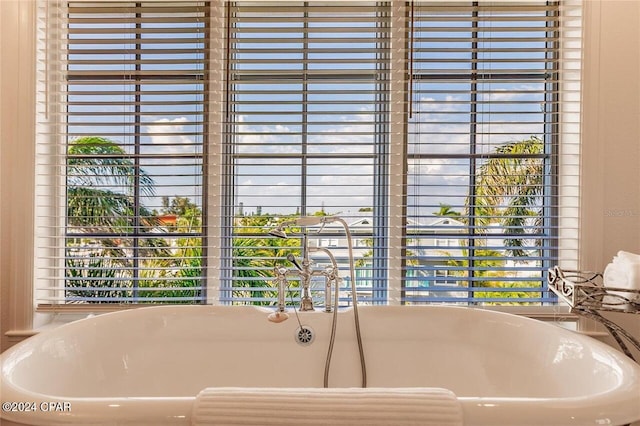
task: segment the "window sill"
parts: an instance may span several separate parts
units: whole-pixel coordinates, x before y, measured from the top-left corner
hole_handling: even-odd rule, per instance
[[[10,341],[18,339],[19,340],[25,339],[34,335],[38,334],[41,330],[10,330],[5,333],[5,334],[9,339]]]
[[[62,304],[58,305],[54,304],[39,304],[36,309],[36,312],[40,313],[57,314],[98,314],[139,308],[143,307],[164,306],[160,304],[110,304]]]

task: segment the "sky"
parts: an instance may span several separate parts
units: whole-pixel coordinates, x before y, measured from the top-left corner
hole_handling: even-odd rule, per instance
[[[377,120],[388,118],[375,113],[376,63],[383,64],[369,49],[375,47],[378,34],[373,22],[309,23],[308,39],[301,38],[302,23],[291,21],[278,21],[277,17],[238,14],[249,19],[238,27],[235,49],[236,66],[235,105],[233,115],[236,147],[234,168],[235,206],[243,205],[245,212],[293,213],[305,204],[309,213],[325,208],[332,212],[370,207],[373,203]],[[409,123],[409,153],[414,156],[408,163],[409,204],[414,203],[419,215],[432,214],[442,202],[461,210],[469,191],[470,160],[454,157],[470,153],[470,81],[414,81],[413,94],[413,118]],[[204,96],[202,84],[164,81],[139,85],[141,106],[140,167],[156,181],[156,196],[142,201],[151,209],[160,207],[162,196],[186,196],[201,206],[203,149]],[[512,83],[492,82],[478,85],[476,153],[490,154],[498,144],[544,134],[542,107],[544,83],[531,80]],[[106,134],[134,155],[135,125],[131,115],[135,110],[132,83],[108,81],[104,84],[71,84],[69,134],[73,137],[90,134]],[[414,72],[418,74],[469,71],[469,49],[470,23],[451,14],[442,21],[415,22],[414,49]],[[492,29],[485,32],[481,22],[479,36],[487,36],[486,42],[480,42],[479,69],[491,71],[524,68],[544,69],[541,52],[520,53],[527,49],[539,50],[545,42],[522,42],[522,37],[543,35],[544,21],[529,22],[518,20],[506,24],[491,21]],[[73,71],[133,73],[135,39],[111,32],[121,24],[73,25],[86,33],[72,34],[71,56]],[[150,33],[142,37],[147,48],[172,50],[171,55],[143,54],[142,71],[162,73],[202,70],[204,53],[191,53],[204,47],[203,33],[191,33],[202,22],[191,24],[152,23],[143,25]],[[347,71],[356,74],[356,78],[342,83],[321,80]],[[270,81],[270,75],[305,75],[306,81]],[[112,61],[109,66],[91,64],[97,59]],[[117,53],[95,54],[103,49],[117,49]],[[523,57],[521,62],[509,65],[503,61]],[[307,64],[302,50],[307,42],[309,51]],[[309,92],[305,100],[300,92],[304,87]],[[442,31],[444,24],[458,29]],[[174,91],[194,92],[177,96]],[[90,90],[92,94],[83,96],[82,90]],[[337,24],[337,33],[328,31]]]

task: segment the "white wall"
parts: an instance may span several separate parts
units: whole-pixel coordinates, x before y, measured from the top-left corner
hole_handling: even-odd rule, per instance
[[[597,270],[602,271],[619,249],[640,253],[640,1],[591,0],[585,2],[584,66],[582,150],[581,269]],[[640,315],[616,314],[610,317],[640,339]],[[606,341],[615,345],[611,338]]]
[[[33,219],[35,114],[34,29],[34,19],[35,1],[0,0],[0,183],[0,311],[0,329],[2,333],[2,350],[20,338],[6,335],[11,331],[31,328],[32,314],[31,282],[33,258]]]
[[[592,0],[585,2],[585,54],[583,105],[583,183],[581,269],[602,270],[618,249],[640,252],[640,1]],[[25,330],[31,328],[31,311],[32,219],[34,114],[33,25],[34,5],[32,1],[0,0],[0,219],[0,325],[3,350],[19,338],[7,336],[7,332]],[[640,316],[622,315],[620,321],[640,337]]]

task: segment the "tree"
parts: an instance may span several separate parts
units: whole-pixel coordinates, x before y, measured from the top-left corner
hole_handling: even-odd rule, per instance
[[[117,233],[125,232],[134,226],[135,216],[142,217],[146,225],[152,225],[154,216],[142,206],[138,206],[139,211],[135,212],[134,190],[136,186],[136,175],[139,180],[138,186],[142,195],[154,195],[154,180],[142,170],[137,170],[135,165],[120,146],[109,139],[93,136],[88,136],[76,140],[70,143],[68,150],[66,174],[67,174],[67,214],[69,225],[80,227],[86,232],[90,230]]]
[[[191,201],[191,199],[187,197],[176,196],[169,201],[169,197],[163,197],[163,206],[162,213],[167,214],[174,214],[179,216],[183,216],[187,215],[189,211],[193,211],[199,209],[197,205]]]
[[[445,252],[448,257],[447,266],[452,269],[453,275],[460,278],[457,282],[462,283],[461,287],[480,287],[484,289],[473,291],[474,301],[488,305],[521,305],[530,303],[519,302],[518,299],[523,298],[540,297],[540,293],[525,291],[517,291],[518,288],[527,289],[539,287],[539,283],[528,281],[509,281],[507,274],[503,269],[506,263],[500,251],[484,248],[478,248],[473,255],[477,258],[473,263],[475,280],[466,280],[468,270],[471,264],[468,251],[464,248],[462,257],[455,259]],[[495,298],[510,299],[514,301],[484,302],[483,299],[497,299]],[[479,281],[480,285],[475,284]]]
[[[505,238],[505,245],[512,256],[517,257],[524,257],[528,254],[524,248],[527,234],[535,234],[542,224],[542,212],[543,204],[542,199],[544,187],[544,160],[540,157],[544,152],[544,143],[540,138],[533,136],[528,139],[504,144],[496,148],[495,154],[481,166],[476,180],[475,207],[476,226],[486,227],[492,222],[499,222],[501,226],[512,234],[522,234],[522,238]],[[467,201],[467,209],[471,207]]]
[[[499,224],[510,236],[504,240],[505,251],[516,260],[526,258],[529,254],[525,248],[527,239],[533,238],[542,224],[542,199],[544,187],[544,162],[542,156],[544,152],[544,142],[535,135],[528,139],[507,143],[496,148],[495,153],[482,165],[477,173],[473,207],[469,196],[466,203],[466,217],[474,216],[476,229],[486,229],[493,224]],[[465,270],[473,267],[474,280],[468,282],[469,286],[496,289],[475,292],[473,297],[480,301],[484,298],[513,298],[516,304],[518,298],[535,297],[536,292],[514,291],[515,288],[535,288],[540,286],[540,282],[528,281],[509,281],[506,272],[499,270],[504,269],[506,262],[503,253],[485,246],[481,238],[476,238],[474,244],[473,260],[448,260],[448,266],[454,267],[464,283]],[[448,206],[442,204],[438,216],[449,212]],[[464,217],[459,219],[464,222],[468,221]],[[465,253],[464,258],[469,259],[468,253]]]
[[[453,210],[451,206],[447,204],[441,203],[440,202],[440,207],[438,211],[433,213],[435,216],[442,217],[460,217],[461,213]]]
[[[300,242],[295,238],[282,239],[266,237],[266,229],[274,225],[274,217],[267,215],[260,216],[247,216],[237,217],[234,226],[236,236],[233,240],[233,255],[234,287],[233,296],[238,299],[252,299],[262,297],[264,301],[252,301],[251,304],[258,305],[273,305],[277,297],[277,290],[273,283],[273,268],[277,265],[277,260],[285,257],[290,253],[298,254]]]
[[[203,253],[202,238],[198,236],[184,236],[175,239],[171,248],[172,256],[165,258],[153,258],[146,260],[148,268],[141,271],[145,279],[140,281],[140,287],[154,290],[141,292],[141,297],[154,298],[160,298],[172,303],[193,303],[202,294],[201,289],[205,280],[202,259]],[[183,214],[177,217],[175,224],[171,226],[171,230],[179,234],[197,234],[201,232],[202,226],[202,210],[188,198],[180,197],[187,201],[182,204],[190,206],[184,209]]]
[[[73,236],[67,238],[65,265],[67,287],[78,288],[66,292],[67,297],[86,299],[95,298],[99,301],[109,301],[108,298],[129,297],[134,286],[131,275],[130,234],[137,228],[147,232],[158,224],[156,217],[135,199],[136,186],[141,195],[154,195],[154,180],[135,165],[122,147],[108,139],[95,136],[86,136],[73,141],[68,145],[66,170],[67,180],[67,226]],[[138,258],[162,258],[170,256],[166,241],[158,238],[141,238],[138,243],[139,249]]]

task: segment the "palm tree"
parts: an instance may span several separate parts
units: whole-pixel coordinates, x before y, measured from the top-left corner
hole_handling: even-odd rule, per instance
[[[439,209],[438,211],[433,213],[435,216],[442,217],[460,217],[461,213],[454,210],[453,210],[451,205],[440,203]]]
[[[476,176],[474,195],[467,198],[465,214],[456,219],[468,224],[471,216],[475,219],[474,227],[479,231],[497,223],[510,235],[503,240],[508,254],[516,259],[528,257],[528,252],[523,248],[527,245],[527,240],[534,236],[542,224],[542,199],[544,187],[544,143],[540,138],[533,136],[525,140],[510,142],[496,148],[494,155],[482,164]],[[535,293],[513,290],[517,288],[530,288],[539,287],[538,281],[509,281],[505,271],[497,272],[507,263],[502,253],[486,246],[485,241],[481,238],[475,238],[473,244],[473,261],[469,260],[470,251],[463,249],[463,260],[454,260],[448,252],[444,254],[450,257],[446,264],[454,270],[454,275],[461,277],[464,283],[465,271],[472,267],[475,280],[469,280],[468,285],[496,289],[475,292],[473,297],[479,301],[487,297],[515,298],[513,303],[520,304],[516,299],[524,297],[534,297]],[[441,216],[449,216],[452,212],[448,205],[441,205],[436,215]],[[471,242],[462,242],[463,247]],[[510,289],[502,292],[503,288]]]
[[[142,206],[138,206],[139,211],[136,215],[134,196],[135,180],[137,175],[141,195],[150,196],[154,194],[154,180],[142,170],[136,170],[136,166],[127,155],[124,149],[110,139],[94,136],[88,136],[72,141],[69,146],[67,160],[67,215],[70,226],[82,227],[84,231],[95,230],[118,233],[134,226],[134,219],[137,215],[147,221],[146,225],[151,225],[153,215]]]
[[[67,225],[69,233],[74,236],[67,239],[66,274],[68,287],[75,287],[79,290],[67,290],[67,297],[82,299],[97,298],[101,301],[107,301],[109,297],[127,297],[131,295],[130,288],[134,287],[131,277],[131,260],[127,253],[130,249],[129,236],[138,227],[144,231],[153,229],[158,223],[154,215],[136,201],[135,190],[137,185],[141,195],[154,195],[154,180],[135,165],[127,155],[125,150],[116,143],[108,139],[89,135],[75,140],[68,145],[66,170],[67,180]],[[165,240],[157,238],[143,238],[138,241],[139,257],[170,257]]]
[[[492,157],[482,165],[477,176],[475,191],[475,210],[476,226],[487,227],[490,223],[498,221],[511,234],[521,234],[522,238],[505,238],[505,245],[512,256],[516,257],[523,257],[528,255],[523,248],[528,235],[535,233],[542,224],[542,200],[544,184],[544,161],[542,157],[544,150],[544,143],[540,138],[533,136],[526,140],[511,142],[498,147],[495,152],[497,155]],[[469,201],[466,208],[470,209]]]
[[[174,252],[171,258],[156,259],[152,258],[146,260],[149,268],[140,272],[144,279],[140,283],[140,288],[153,288],[153,291],[141,292],[140,297],[170,298],[172,303],[193,303],[202,297],[202,287],[204,280],[202,237],[196,236],[184,236],[175,239],[173,248]],[[202,210],[185,197],[189,205],[177,218],[175,224],[170,227],[173,231],[183,234],[200,233],[202,228]]]
[[[268,260],[279,255],[284,256],[281,251],[281,247],[275,247],[272,249],[260,247],[261,239],[255,238],[235,238],[233,242],[233,255],[234,285],[233,296],[238,299],[245,298],[249,300],[261,297],[266,300],[260,302],[252,301],[251,304],[260,305],[273,305],[277,297],[277,289],[272,285],[274,260]],[[278,240],[275,244],[282,244]],[[274,290],[266,290],[272,288]]]

